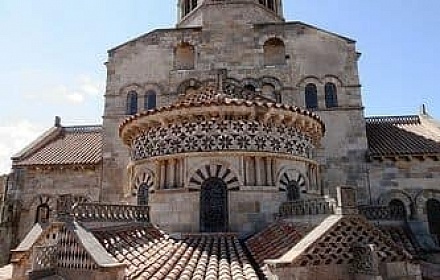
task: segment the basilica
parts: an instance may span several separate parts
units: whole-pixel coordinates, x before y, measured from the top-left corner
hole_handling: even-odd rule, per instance
[[[284,20],[282,0],[179,0],[177,25],[172,28],[154,30],[108,51],[106,87],[102,125],[67,126],[56,116],[53,127],[12,157],[12,173],[0,179],[0,261],[13,265],[12,279],[156,279],[278,279],[315,280],[319,279],[406,280],[440,279],[440,122],[433,119],[424,106],[419,115],[365,117],[358,66],[361,55],[354,40],[302,22]]]

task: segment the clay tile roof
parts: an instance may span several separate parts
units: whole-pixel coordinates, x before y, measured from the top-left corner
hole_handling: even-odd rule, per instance
[[[26,149],[17,156],[12,158],[14,166],[47,165],[68,165],[91,164],[96,164],[100,162],[102,157],[102,126],[74,126],[72,127],[60,127],[52,131],[50,135],[46,135]]]
[[[280,257],[283,255],[296,245],[307,233],[313,229],[313,226],[295,223],[295,225],[289,222],[284,221],[280,221],[270,225],[260,232],[250,238],[246,241],[246,245],[257,263],[262,267],[264,264],[264,260],[269,259],[275,259]]]
[[[192,234],[184,236],[180,239],[171,238],[152,226],[145,227],[140,226],[128,228],[93,232],[94,235],[108,252],[118,261],[127,265],[126,279],[153,279],[158,280],[165,279],[169,280],[176,279],[222,279],[259,280],[257,274],[247,257],[244,249],[235,235],[226,233],[206,234]]]
[[[440,155],[440,128],[433,123],[430,119],[425,116],[397,116],[393,117],[371,117],[366,119],[366,128],[369,150],[369,157],[376,157],[417,156],[428,155],[426,156]]]

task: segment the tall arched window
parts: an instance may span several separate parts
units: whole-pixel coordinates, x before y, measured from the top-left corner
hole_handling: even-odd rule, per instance
[[[48,204],[47,203],[43,203],[37,207],[35,223],[48,223],[49,221],[50,209]]]
[[[130,91],[127,96],[127,103],[126,114],[129,115],[133,115],[137,113],[138,101],[138,96],[136,91]]]
[[[306,85],[305,90],[305,98],[306,108],[311,109],[317,109],[318,107],[318,106],[317,88],[315,84],[310,83]]]
[[[146,92],[144,99],[144,109],[147,110],[151,110],[156,108],[156,100],[157,96],[155,91],[151,90],[150,90]]]
[[[402,220],[406,218],[406,211],[404,203],[400,200],[398,199],[394,199],[390,201],[389,204],[391,215],[393,218],[401,220],[402,218]]]
[[[190,13],[193,10],[197,7],[198,3],[198,1],[196,0],[183,0],[183,6],[181,7],[182,11],[182,15],[183,17]]]
[[[429,199],[426,204],[427,214],[430,233],[436,237],[438,242],[439,240],[440,242],[440,203],[438,200],[434,199]]]
[[[177,47],[175,53],[175,68],[179,70],[187,70],[194,69],[195,61],[195,53],[194,48],[195,47],[188,43],[183,42],[178,46]]]
[[[145,183],[143,183],[139,186],[137,196],[137,203],[139,206],[143,206],[148,205],[149,193],[148,194],[149,189],[149,185]]]
[[[201,186],[200,203],[200,230],[203,232],[224,232],[228,230],[228,198],[227,185],[223,179],[215,177],[212,177],[207,179],[203,182]]]
[[[286,63],[285,45],[283,41],[277,38],[271,38],[265,42],[263,47],[264,51],[264,61],[265,65],[269,66],[274,65],[282,65]]]
[[[337,92],[337,88],[335,84],[333,83],[326,83],[325,86],[325,103],[327,108],[331,108],[338,107]]]
[[[276,12],[277,8],[276,9],[277,3],[277,1],[275,0],[259,0],[259,2],[262,6],[263,5],[269,9]]]

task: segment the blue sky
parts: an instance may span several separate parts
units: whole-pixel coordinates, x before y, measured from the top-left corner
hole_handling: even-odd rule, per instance
[[[174,26],[176,19],[176,0],[130,0],[119,1],[105,0],[40,0],[36,1],[14,0],[0,0],[0,84],[2,99],[0,114],[0,173],[7,172],[10,164],[9,157],[19,150],[52,125],[55,115],[61,115],[64,124],[92,124],[101,122],[106,74],[104,64],[108,49],[156,28],[166,28]],[[421,104],[426,103],[431,114],[440,120],[440,96],[435,81],[440,78],[440,1],[433,0],[284,0],[285,19],[290,20],[299,20],[357,40],[358,50],[363,54],[360,61],[360,73],[366,115],[396,115],[417,113]]]

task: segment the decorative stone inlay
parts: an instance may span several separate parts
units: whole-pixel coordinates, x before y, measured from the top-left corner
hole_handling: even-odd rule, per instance
[[[293,201],[284,202],[280,208],[280,216],[283,217],[301,216],[310,215],[325,215],[334,214],[336,205],[335,206],[336,202],[327,200],[324,198],[318,198],[314,199],[308,199]]]
[[[294,169],[290,169],[283,172],[283,173],[280,177],[279,182],[279,186],[280,190],[288,192],[287,193],[287,199],[290,201],[296,200],[300,198],[301,194],[301,193],[305,193],[307,190],[307,186],[305,177],[298,171]]]
[[[360,206],[359,209],[360,214],[364,215],[368,220],[405,220],[406,216],[405,209],[401,207],[395,206],[385,206],[378,205],[374,206]]]
[[[78,221],[87,222],[131,222],[129,221],[148,222],[149,220],[149,207],[147,206],[116,205],[91,203],[82,203],[75,206],[72,211],[71,215]]]
[[[208,121],[205,120],[181,123],[174,123],[164,127],[156,127],[142,133],[135,138],[132,143],[132,160],[138,160],[145,159],[150,157],[181,153],[198,152],[225,151],[225,150],[244,151],[266,152],[283,153],[302,157],[311,158],[311,152],[314,147],[312,140],[293,127],[287,127],[283,125],[277,125],[263,124],[256,121],[212,119]]]
[[[57,247],[56,245],[53,245],[49,246],[38,246],[34,247],[33,252],[33,259],[32,270],[35,271],[42,271],[56,268],[57,264]]]
[[[220,164],[212,164],[210,165],[206,165],[194,172],[194,173],[190,179],[189,184],[189,188],[200,189],[203,183],[207,180],[211,178],[218,178],[224,181],[227,186],[227,190],[235,189],[239,187],[240,183],[237,177],[232,170]]]
[[[318,227],[313,230],[306,239],[311,238],[326,226],[325,223],[332,223],[336,217],[336,222],[327,231],[318,235],[319,237],[313,240],[313,244],[303,249],[298,247],[298,250],[303,251],[293,260],[293,265],[304,267],[309,266],[332,265],[347,265],[353,263],[355,256],[353,251],[354,247],[374,245],[377,251],[382,253],[378,257],[380,263],[400,262],[409,260],[412,257],[404,249],[396,244],[386,235],[377,228],[371,225],[362,216],[346,216],[342,218],[337,218],[337,216],[330,216],[330,220],[326,220]],[[300,247],[307,243],[309,241],[302,243]]]

